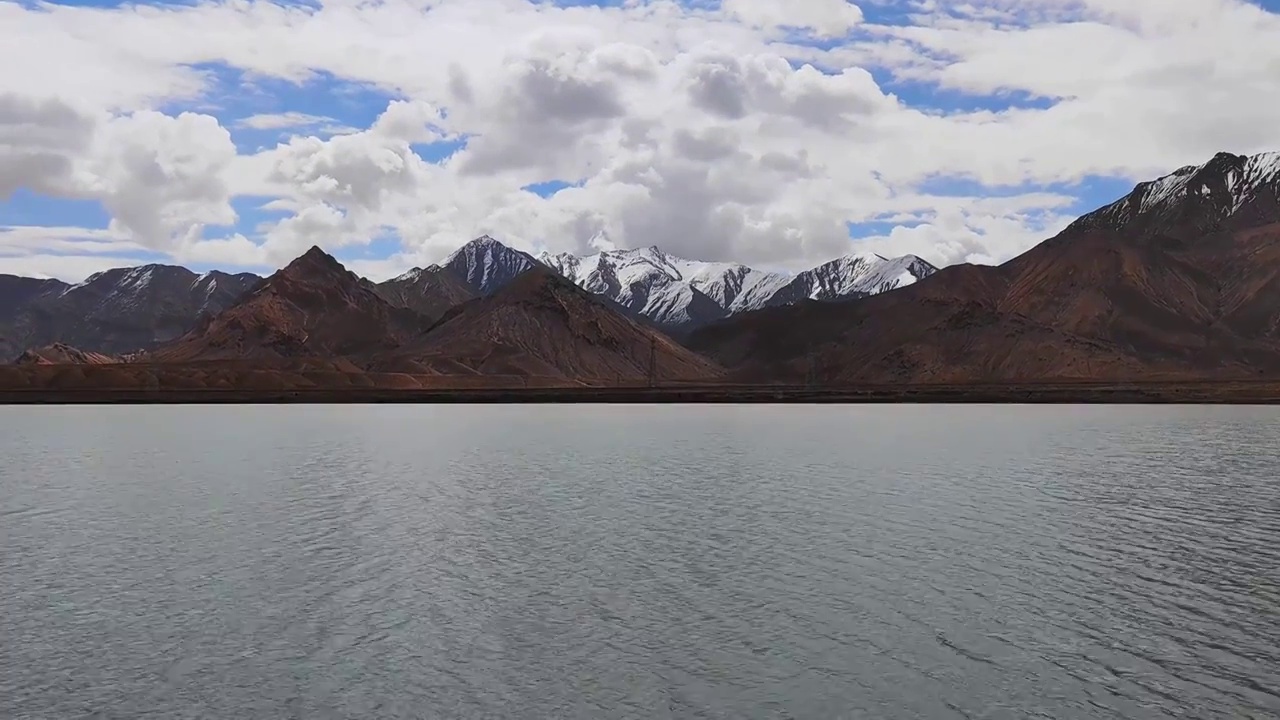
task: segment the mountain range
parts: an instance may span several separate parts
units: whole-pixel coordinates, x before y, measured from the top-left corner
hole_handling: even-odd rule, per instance
[[[741,264],[696,262],[668,255],[657,248],[605,252],[582,258],[567,254],[532,256],[484,235],[463,245],[442,264],[419,268],[382,283],[360,280],[363,286],[393,304],[437,320],[449,309],[471,299],[491,295],[531,269],[548,267],[669,333],[679,334],[733,314],[809,298],[826,300],[869,295],[915,281],[936,271],[934,267],[914,256],[889,260],[873,255],[850,255],[793,276],[757,271]],[[217,315],[264,280],[255,274],[195,273],[178,266],[149,265],[100,272],[75,285],[52,280],[0,275],[0,358],[11,358],[27,350],[59,343],[88,352],[121,355],[154,348],[187,332],[204,316]]]
[[[1075,221],[1062,232],[1001,266],[956,265],[937,270],[918,258],[853,255],[789,277],[730,263],[697,263],[668,255],[656,248],[534,257],[485,236],[466,244],[444,262],[377,284],[357,276],[317,247],[267,278],[195,273],[161,266],[112,270],[73,286],[55,281],[0,276],[0,329],[25,367],[82,367],[83,371],[11,377],[24,383],[132,383],[210,387],[423,387],[464,384],[495,387],[656,383],[807,384],[827,386],[890,383],[998,383],[1076,380],[1239,379],[1280,377],[1280,153],[1245,156],[1220,153],[1203,164],[1180,168]]]
[[[184,268],[159,264],[102,271],[75,285],[59,281],[0,275],[0,356],[8,359],[25,350],[60,342],[86,351],[119,355],[173,339],[189,329],[203,315],[216,314],[230,305],[261,279],[255,275],[212,272],[199,275]]]

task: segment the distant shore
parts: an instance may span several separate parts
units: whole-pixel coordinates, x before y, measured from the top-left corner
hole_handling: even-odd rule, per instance
[[[166,389],[159,390],[86,388],[78,389],[0,389],[0,405],[119,404],[342,404],[417,403],[434,404],[467,403],[483,404],[558,403],[635,404],[686,403],[800,404],[915,403],[1073,404],[1280,404],[1280,381],[1199,381],[1195,382],[968,384],[834,387],[754,386],[470,388],[402,389],[356,388],[276,390]]]

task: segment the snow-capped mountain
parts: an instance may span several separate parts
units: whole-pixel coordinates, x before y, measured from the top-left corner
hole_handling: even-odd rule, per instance
[[[828,262],[798,274],[765,301],[767,305],[785,305],[808,299],[825,301],[874,295],[911,284],[936,272],[937,268],[913,254],[889,259],[875,254],[852,254]]]
[[[1067,229],[1078,230],[1105,229],[1151,235],[1163,234],[1178,237],[1207,231],[1259,225],[1280,220],[1280,151],[1248,156],[1219,153],[1204,164],[1186,166],[1156,180],[1139,183],[1131,193],[1115,202],[1079,218]]]
[[[730,314],[764,307],[774,295],[791,281],[791,276],[785,273],[769,272],[754,269],[735,263],[729,263],[717,277],[707,278],[699,287]]]
[[[456,251],[443,263],[443,267],[451,271],[460,278],[478,295],[489,295],[503,287],[520,274],[539,265],[538,261],[529,254],[511,248],[485,234],[467,243]]]
[[[584,257],[563,253],[556,255],[542,254],[539,260],[585,289],[604,296],[664,326],[674,326],[705,323],[726,316],[728,309],[726,299],[736,297],[740,283],[726,278],[726,274],[740,278],[751,271],[747,268],[727,263],[694,262],[669,255],[655,247],[630,250],[611,250]]]
[[[876,255],[850,255],[793,276],[756,270],[741,264],[692,261],[670,255],[655,247],[628,250],[613,250],[582,257],[566,253],[540,255],[538,259],[589,291],[604,295],[666,327],[703,324],[736,313],[809,299],[823,300],[870,295],[900,287],[932,274],[937,269],[915,255],[889,259]]]

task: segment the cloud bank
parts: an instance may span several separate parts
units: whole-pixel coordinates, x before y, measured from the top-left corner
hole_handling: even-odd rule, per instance
[[[523,249],[582,252],[602,242],[624,247],[658,245],[677,255],[782,268],[805,267],[853,250],[918,254],[936,264],[1005,261],[1140,180],[1224,151],[1253,152],[1280,147],[1280,13],[1242,0],[984,0],[959,5],[928,0],[735,0],[684,2],[631,0],[599,6],[516,0],[329,0],[297,4],[197,1],[177,6],[0,3],[0,185],[0,271],[75,277],[139,257],[230,268],[270,269],[318,243],[376,278],[435,261],[468,239],[487,232]],[[100,207],[105,223],[69,222],[59,208]]]

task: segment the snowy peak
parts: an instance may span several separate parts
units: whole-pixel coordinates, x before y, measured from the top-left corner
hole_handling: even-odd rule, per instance
[[[1083,216],[1070,226],[1069,230],[1081,231],[1099,229],[1137,233],[1143,236],[1163,235],[1183,239],[1221,229],[1241,229],[1280,221],[1280,151],[1249,156],[1219,153],[1202,165],[1186,166],[1155,180],[1139,183],[1129,195],[1096,211]]]
[[[737,313],[809,299],[825,300],[870,295],[904,286],[935,272],[936,268],[914,255],[888,259],[877,255],[853,255],[840,258],[795,276],[760,271],[738,263],[694,261],[671,255],[654,246],[629,250],[609,250],[582,257],[566,253],[540,255],[539,260],[587,290],[605,296],[663,326],[681,326],[701,324]]]
[[[728,264],[695,262],[669,255],[655,246],[626,250],[609,250],[583,257],[563,253],[555,255],[543,254],[539,260],[586,290],[606,297],[629,309],[639,313],[660,325],[673,326],[708,322],[726,315],[726,306],[703,292],[702,286],[713,283]]]
[[[763,307],[771,296],[791,281],[791,276],[781,273],[760,271],[737,263],[722,264],[709,264],[692,278],[692,284],[711,298],[729,313],[734,313]]]
[[[500,289],[522,273],[540,266],[539,262],[528,254],[509,247],[485,234],[469,242],[450,255],[443,265],[464,281],[478,295],[489,295]]]
[[[915,255],[887,258],[877,254],[868,253],[843,256],[798,274],[788,284],[769,299],[768,305],[785,305],[807,300],[829,301],[841,298],[860,297],[882,293],[912,284],[936,272],[937,268]]]
[[[541,263],[556,271],[564,277],[572,279],[577,277],[581,259],[571,253],[564,253],[552,254],[547,252],[543,252],[538,255],[536,259]]]

